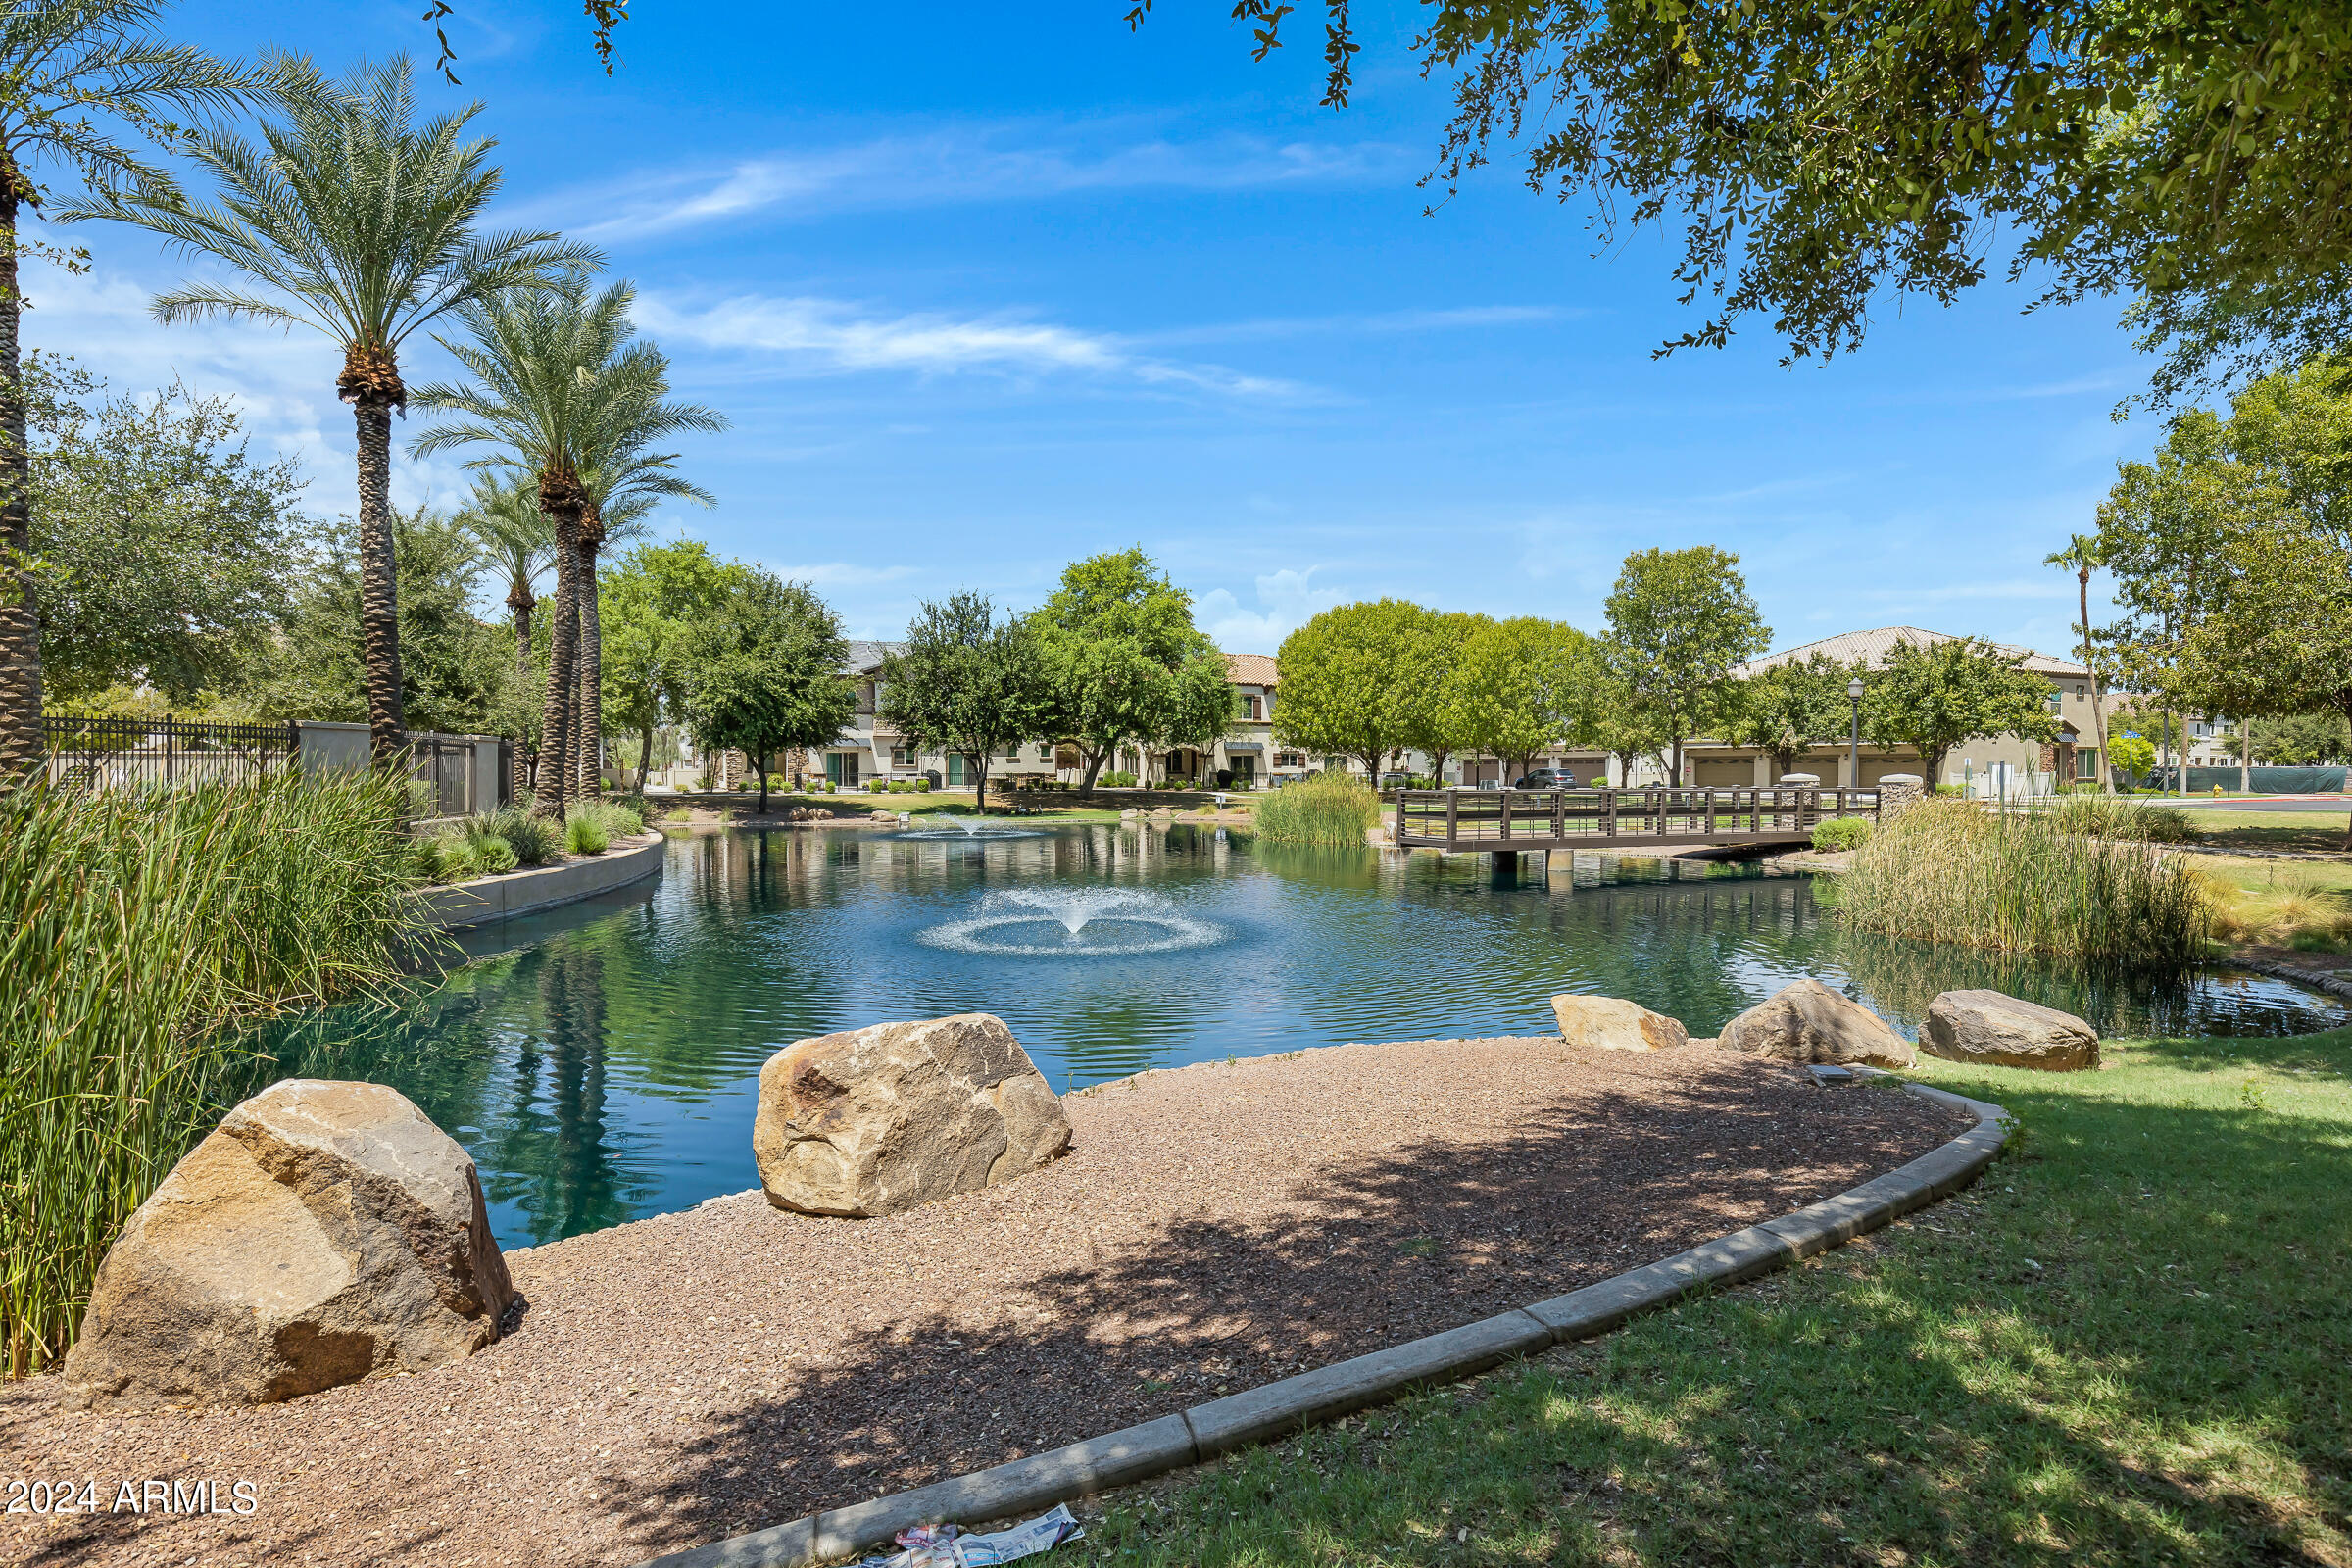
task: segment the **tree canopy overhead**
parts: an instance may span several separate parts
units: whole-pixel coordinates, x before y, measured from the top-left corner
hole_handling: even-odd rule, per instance
[[[1452,83],[1454,106],[1430,181],[1446,189],[1521,141],[1529,187],[1586,203],[1604,248],[1631,226],[1680,227],[1679,285],[1706,316],[1660,351],[1725,342],[1742,317],[1765,316],[1792,358],[1833,354],[1862,341],[1873,303],[1887,294],[1949,302],[1998,269],[2042,277],[2048,300],[2124,293],[2149,345],[2167,351],[2154,390],[2164,400],[2198,380],[2337,347],[2352,324],[2352,12],[2284,0],[1905,0],[1886,6],[1825,7],[1802,0],[1692,6],[1682,0],[1434,0],[1415,45],[1425,75]],[[1348,102],[1357,49],[1348,0],[1324,0],[1327,105]],[[1236,0],[1263,59],[1295,8],[1284,0]]]

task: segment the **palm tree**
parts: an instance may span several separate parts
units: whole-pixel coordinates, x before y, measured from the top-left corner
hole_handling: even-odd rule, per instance
[[[600,788],[601,711],[601,629],[597,589],[597,558],[604,545],[625,542],[644,530],[644,518],[664,499],[683,499],[706,508],[715,504],[709,492],[675,472],[676,454],[647,452],[651,445],[683,431],[716,433],[728,428],[725,416],[705,406],[668,401],[667,361],[651,343],[631,345],[651,361],[655,373],[638,381],[633,394],[606,409],[601,436],[580,476],[584,500],[580,529],[578,676],[572,763],[580,791],[593,794]]]
[[[2102,776],[2106,766],[2107,748],[2102,690],[2095,661],[2087,600],[2087,587],[2091,572],[2104,564],[2103,549],[2097,535],[2072,534],[2068,548],[2045,557],[2045,564],[2074,570],[2078,576],[2082,658],[2090,679],[2095,741]]]
[[[404,744],[389,496],[390,418],[408,400],[397,356],[408,336],[444,314],[502,290],[542,286],[564,270],[596,264],[594,250],[542,231],[477,234],[476,224],[502,183],[488,138],[460,139],[481,103],[416,123],[412,63],[404,55],[382,65],[362,64],[340,82],[328,83],[303,59],[275,62],[284,122],[263,127],[263,147],[217,128],[190,137],[188,155],[214,178],[219,199],[197,204],[152,182],[101,189],[70,216],[110,218],[147,228],[184,252],[218,258],[264,285],[264,294],[215,283],[191,283],[157,297],[153,312],[165,323],[225,316],[316,329],[341,346],[345,357],[336,391],[355,408],[363,597],[363,638],[372,756],[387,763]]]
[[[515,643],[516,681],[527,684],[531,671],[531,614],[537,603],[534,586],[554,563],[554,540],[534,488],[528,481],[485,476],[476,479],[471,500],[458,519],[480,544],[483,558],[506,585],[505,601],[511,612]],[[535,755],[518,737],[514,760],[514,793],[518,799],[529,793]]]
[[[167,116],[195,117],[237,109],[265,89],[263,74],[156,37],[151,27],[164,7],[153,0],[0,0],[0,777],[35,764],[44,750],[37,602],[30,565],[30,518],[26,413],[22,375],[20,251],[43,249],[19,240],[19,220],[24,209],[41,210],[45,192],[32,176],[45,166],[85,186],[136,180],[163,189],[167,177],[131,149],[137,136],[157,141],[177,133]]]
[[[474,444],[495,448],[469,466],[531,475],[554,535],[558,584],[541,749],[557,765],[540,768],[534,808],[555,816],[578,794],[578,775],[568,764],[575,726],[582,516],[590,499],[581,479],[612,447],[614,410],[658,394],[665,382],[660,355],[636,343],[627,317],[634,288],[620,281],[593,293],[587,272],[574,269],[546,289],[513,290],[468,302],[458,314],[468,339],[438,338],[474,379],[470,385],[434,384],[417,392],[418,405],[459,416],[427,428],[411,445],[417,455]]]

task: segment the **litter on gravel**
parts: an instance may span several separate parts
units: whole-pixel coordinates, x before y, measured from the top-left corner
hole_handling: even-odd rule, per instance
[[[1047,1513],[1006,1530],[981,1535],[966,1535],[956,1523],[913,1527],[899,1533],[894,1541],[903,1549],[894,1554],[865,1557],[855,1568],[975,1568],[1013,1561],[1045,1552],[1065,1540],[1083,1537],[1083,1530],[1064,1503]]]

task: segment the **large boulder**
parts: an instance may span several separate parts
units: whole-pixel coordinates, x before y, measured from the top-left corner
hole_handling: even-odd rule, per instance
[[[819,1215],[860,1217],[888,1214],[1022,1176],[1064,1153],[1071,1144],[1071,1125],[1057,1098],[1002,1019],[975,1012],[925,1021],[888,1023],[798,1042],[770,1058],[762,1070],[752,1145],[764,1191],[775,1206]]]
[[[1550,1000],[1563,1041],[1573,1047],[1607,1050],[1651,1051],[1681,1047],[1689,1042],[1688,1031],[1680,1021],[1620,999],[1563,993]]]
[[[1944,992],[1933,1001],[1920,1045],[1931,1055],[1968,1062],[2059,1071],[2094,1068],[2099,1065],[2098,1035],[2085,1019],[1986,989]]]
[[[1915,1049],[1874,1012],[1809,977],[1795,982],[1733,1019],[1718,1037],[1721,1048],[1771,1059],[1799,1063],[1864,1063],[1891,1067],[1910,1067],[1916,1059]]]
[[[99,1269],[79,1339],[65,1360],[65,1381],[83,1403],[262,1403],[282,1400],[377,1374],[419,1370],[469,1354],[495,1340],[514,1289],[491,1232],[474,1164],[462,1149],[398,1092],[376,1084],[289,1079],[239,1104],[172,1172],[130,1218]]]

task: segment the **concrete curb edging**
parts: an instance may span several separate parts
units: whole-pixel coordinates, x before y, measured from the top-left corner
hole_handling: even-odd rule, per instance
[[[650,842],[559,865],[530,868],[448,886],[421,890],[417,895],[421,914],[429,924],[445,930],[478,926],[564,905],[639,881],[662,870],[667,837],[654,830]]]
[[[651,1559],[640,1568],[796,1568],[859,1551],[916,1524],[996,1519],[1024,1513],[1201,1462],[1381,1403],[1418,1386],[1458,1379],[1564,1343],[1598,1337],[1630,1319],[1706,1289],[1737,1284],[1830,1250],[1966,1187],[1991,1162],[2007,1139],[2008,1116],[2002,1106],[1908,1082],[1906,1091],[1976,1118],[1976,1127],[1904,1166],[1835,1197],[1554,1298],[1226,1396],[1181,1412],[1005,1464]]]

